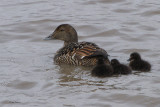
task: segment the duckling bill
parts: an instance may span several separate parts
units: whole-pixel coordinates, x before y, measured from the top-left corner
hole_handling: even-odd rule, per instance
[[[78,42],[78,36],[76,31],[71,25],[67,24],[61,24],[63,25],[59,25],[52,34],[48,36],[45,40],[60,40],[64,41],[64,46],[56,52],[56,53],[54,57],[54,62],[57,64],[64,64],[75,65],[88,66],[92,66],[96,65],[97,61],[98,61],[98,57],[94,57],[97,56],[101,56],[105,57],[105,62],[109,64],[110,62],[107,56],[108,56],[108,54],[105,50],[101,48],[97,45],[95,43],[89,42]]]
[[[93,69],[91,72],[92,76],[101,77],[102,78],[112,76],[113,72],[113,70],[112,66],[109,65],[105,63],[105,61],[103,57],[99,57],[98,60],[97,64]]]
[[[142,59],[141,58],[140,54],[136,52],[134,52],[130,54],[130,58],[127,60],[130,61],[129,66],[133,69],[131,70],[142,71],[146,72],[151,70],[151,64],[148,62]]]
[[[114,71],[113,74],[122,74],[126,75],[131,73],[132,72],[130,67],[126,66],[127,65],[121,64],[117,59],[113,59],[111,60],[111,64],[112,66]]]

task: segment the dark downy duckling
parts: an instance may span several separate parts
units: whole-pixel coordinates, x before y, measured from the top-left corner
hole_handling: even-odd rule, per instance
[[[113,74],[122,74],[126,75],[131,73],[132,72],[130,68],[129,67],[125,65],[120,63],[117,59],[113,59],[111,60],[111,64],[112,66],[114,71]]]
[[[102,78],[112,76],[113,72],[113,69],[111,65],[106,64],[104,58],[103,57],[99,57],[97,63],[97,64],[93,69],[91,72],[92,76],[101,77]]]
[[[96,55],[105,56],[105,62],[109,64],[110,62],[107,56],[108,55],[106,51],[95,44],[91,42],[78,42],[78,38],[76,30],[70,25],[68,24],[62,24],[61,26],[60,24],[50,36],[45,38],[45,40],[55,39],[64,41],[64,46],[60,49],[59,49],[54,57],[54,62],[57,64],[63,64],[76,65],[87,66],[91,66],[96,65],[98,58],[96,57],[91,57]]]
[[[129,66],[133,69],[131,70],[142,71],[146,72],[151,70],[151,66],[150,63],[142,59],[141,58],[140,54],[136,52],[134,52],[130,54],[130,58],[127,60],[130,61]]]

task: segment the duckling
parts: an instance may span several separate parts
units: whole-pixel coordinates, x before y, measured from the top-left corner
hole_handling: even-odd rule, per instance
[[[130,67],[126,66],[127,65],[121,64],[117,59],[113,59],[111,60],[111,64],[112,66],[114,71],[113,74],[122,74],[126,75],[131,73],[132,72]]]
[[[101,77],[102,78],[112,76],[113,72],[113,70],[112,66],[105,63],[105,59],[103,57],[99,57],[97,63],[97,64],[93,69],[91,72],[92,76]]]
[[[127,60],[130,61],[129,66],[133,69],[131,70],[142,71],[146,72],[151,70],[151,64],[148,62],[142,59],[141,58],[140,54],[136,52],[134,52],[130,54],[130,58]]]
[[[108,54],[105,50],[101,48],[97,45],[95,43],[89,42],[78,42],[78,38],[76,30],[70,25],[68,24],[61,24],[63,25],[59,25],[51,35],[45,38],[45,40],[50,40],[52,39],[57,40],[55,39],[64,41],[64,46],[57,51],[54,57],[54,60],[55,64],[65,64],[74,65],[79,66],[77,65],[84,66],[92,66],[96,65],[97,61],[98,61],[98,56],[104,56],[105,58],[105,62],[109,64],[110,64],[110,62],[107,56]],[[94,57],[92,57],[93,55]],[[95,57],[96,55],[97,57]]]

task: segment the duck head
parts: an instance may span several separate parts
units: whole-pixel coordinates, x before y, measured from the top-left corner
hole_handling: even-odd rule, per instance
[[[134,52],[130,54],[130,58],[126,61],[129,61],[140,60],[141,58],[140,54],[136,52]]]
[[[54,32],[44,39],[46,40],[50,40],[55,39],[64,41],[64,45],[66,45],[72,42],[78,42],[78,38],[76,30],[70,25],[68,24],[64,24],[60,25],[56,28]]]

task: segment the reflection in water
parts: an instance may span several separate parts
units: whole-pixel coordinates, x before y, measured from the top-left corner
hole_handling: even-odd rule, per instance
[[[59,73],[63,74],[64,75],[60,77],[60,82],[67,82],[78,81],[82,80],[81,79],[80,75],[84,72],[80,69],[78,69],[78,67],[66,65],[62,65],[61,67],[60,65]]]
[[[81,81],[82,80],[83,82],[82,76],[85,75],[90,74],[90,71],[86,71],[88,69],[89,70],[89,67],[79,67],[67,65],[61,65],[58,72],[61,74],[64,74],[59,78],[60,80],[60,82],[68,82]]]

